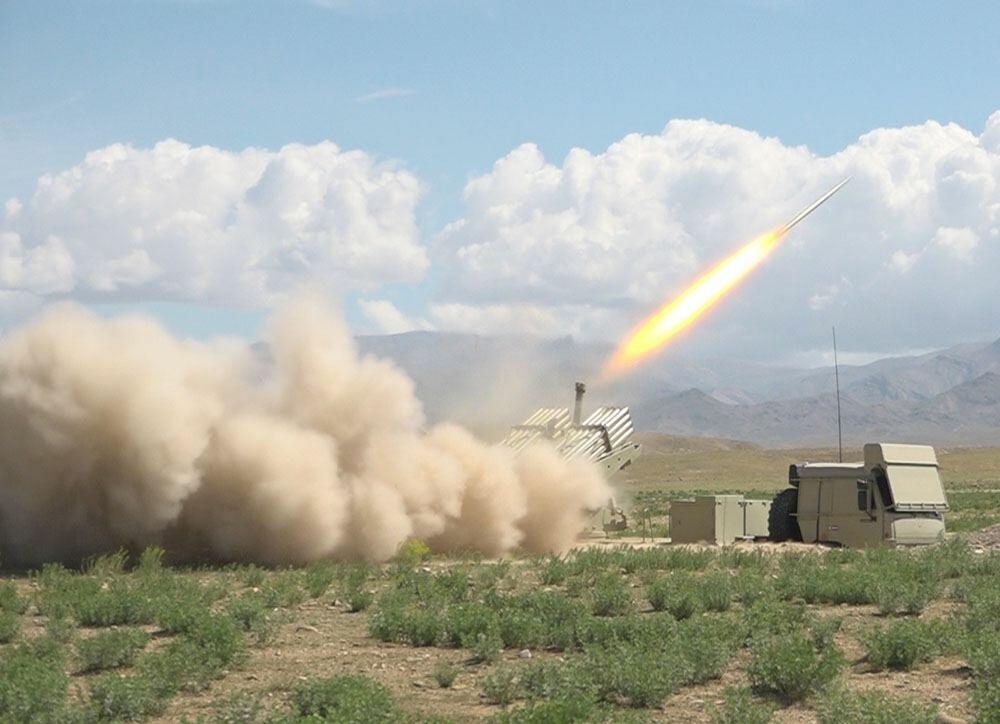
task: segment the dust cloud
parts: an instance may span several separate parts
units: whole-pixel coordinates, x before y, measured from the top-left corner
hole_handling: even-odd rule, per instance
[[[175,559],[197,561],[250,560],[267,564],[297,564],[323,558],[386,560],[409,538],[420,538],[436,551],[472,550],[495,556],[518,546],[533,553],[567,549],[584,523],[583,508],[599,506],[612,494],[598,470],[588,462],[563,460],[549,447],[537,446],[520,453],[482,443],[460,427],[444,424],[427,429],[411,380],[388,361],[359,355],[345,323],[316,298],[300,297],[279,311],[269,323],[266,338],[274,363],[264,363],[251,347],[231,340],[206,343],[177,339],[152,320],[136,316],[106,320],[74,305],[58,306],[0,340],[0,561],[5,565],[36,565],[46,561],[74,562],[111,549],[161,544]]]

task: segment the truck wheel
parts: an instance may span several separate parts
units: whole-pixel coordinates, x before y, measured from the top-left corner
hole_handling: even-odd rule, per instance
[[[801,533],[794,515],[797,510],[797,496],[798,490],[794,488],[788,488],[778,493],[773,499],[768,516],[768,532],[770,540],[777,542],[786,541],[802,541]]]

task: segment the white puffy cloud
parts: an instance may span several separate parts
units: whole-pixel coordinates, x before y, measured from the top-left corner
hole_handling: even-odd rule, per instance
[[[28,200],[7,199],[0,225],[0,298],[41,299],[53,295],[112,301],[153,300],[214,302],[265,305],[302,283],[315,282],[342,290],[370,290],[385,282],[419,280],[429,264],[413,218],[421,187],[416,176],[392,163],[380,163],[362,151],[344,151],[329,141],[310,146],[292,144],[275,151],[252,148],[237,152],[167,140],[147,149],[117,144],[89,153],[79,165],[41,178]]]
[[[366,319],[372,324],[375,332],[383,334],[397,334],[417,330],[427,330],[433,327],[427,320],[412,317],[406,314],[390,301],[383,299],[360,299],[358,303],[358,307]]]
[[[430,305],[431,315],[439,327],[447,330],[487,335],[502,335],[516,333],[523,333],[544,336],[556,335],[564,331],[559,328],[560,321],[558,312],[563,310],[553,310],[531,305],[508,304],[486,305],[473,305],[458,303]]]
[[[831,156],[822,156],[743,129],[702,120],[673,120],[657,135],[629,134],[600,154],[574,148],[559,165],[546,160],[536,145],[524,144],[497,161],[489,172],[468,182],[464,192],[465,213],[436,236],[434,253],[445,272],[438,303],[460,305],[462,325],[473,326],[518,310],[511,320],[549,318],[556,332],[582,332],[613,339],[680,290],[702,270],[762,232],[783,222],[846,175],[854,180],[792,232],[765,264],[715,310],[692,338],[741,353],[775,349],[785,353],[826,345],[830,323],[837,323],[848,345],[870,350],[926,347],[975,336],[996,336],[994,277],[1000,269],[1000,110],[979,135],[956,125],[930,121],[918,126],[876,129]]]

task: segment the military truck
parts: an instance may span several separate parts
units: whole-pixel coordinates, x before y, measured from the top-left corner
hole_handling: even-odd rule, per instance
[[[789,487],[777,494],[772,502],[768,517],[769,539],[776,541],[788,540],[837,544],[849,547],[862,547],[880,544],[911,545],[934,543],[942,538],[945,528],[943,513],[949,509],[938,471],[938,464],[934,448],[927,446],[884,443],[864,445],[864,461],[860,463],[814,463],[792,464],[789,469]]]

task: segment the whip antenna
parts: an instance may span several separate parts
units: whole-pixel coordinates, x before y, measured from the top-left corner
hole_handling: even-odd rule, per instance
[[[832,327],[835,370],[835,376],[837,407],[838,448],[838,461],[843,463],[842,434],[841,405],[839,382],[839,368],[837,352],[836,329]]]

